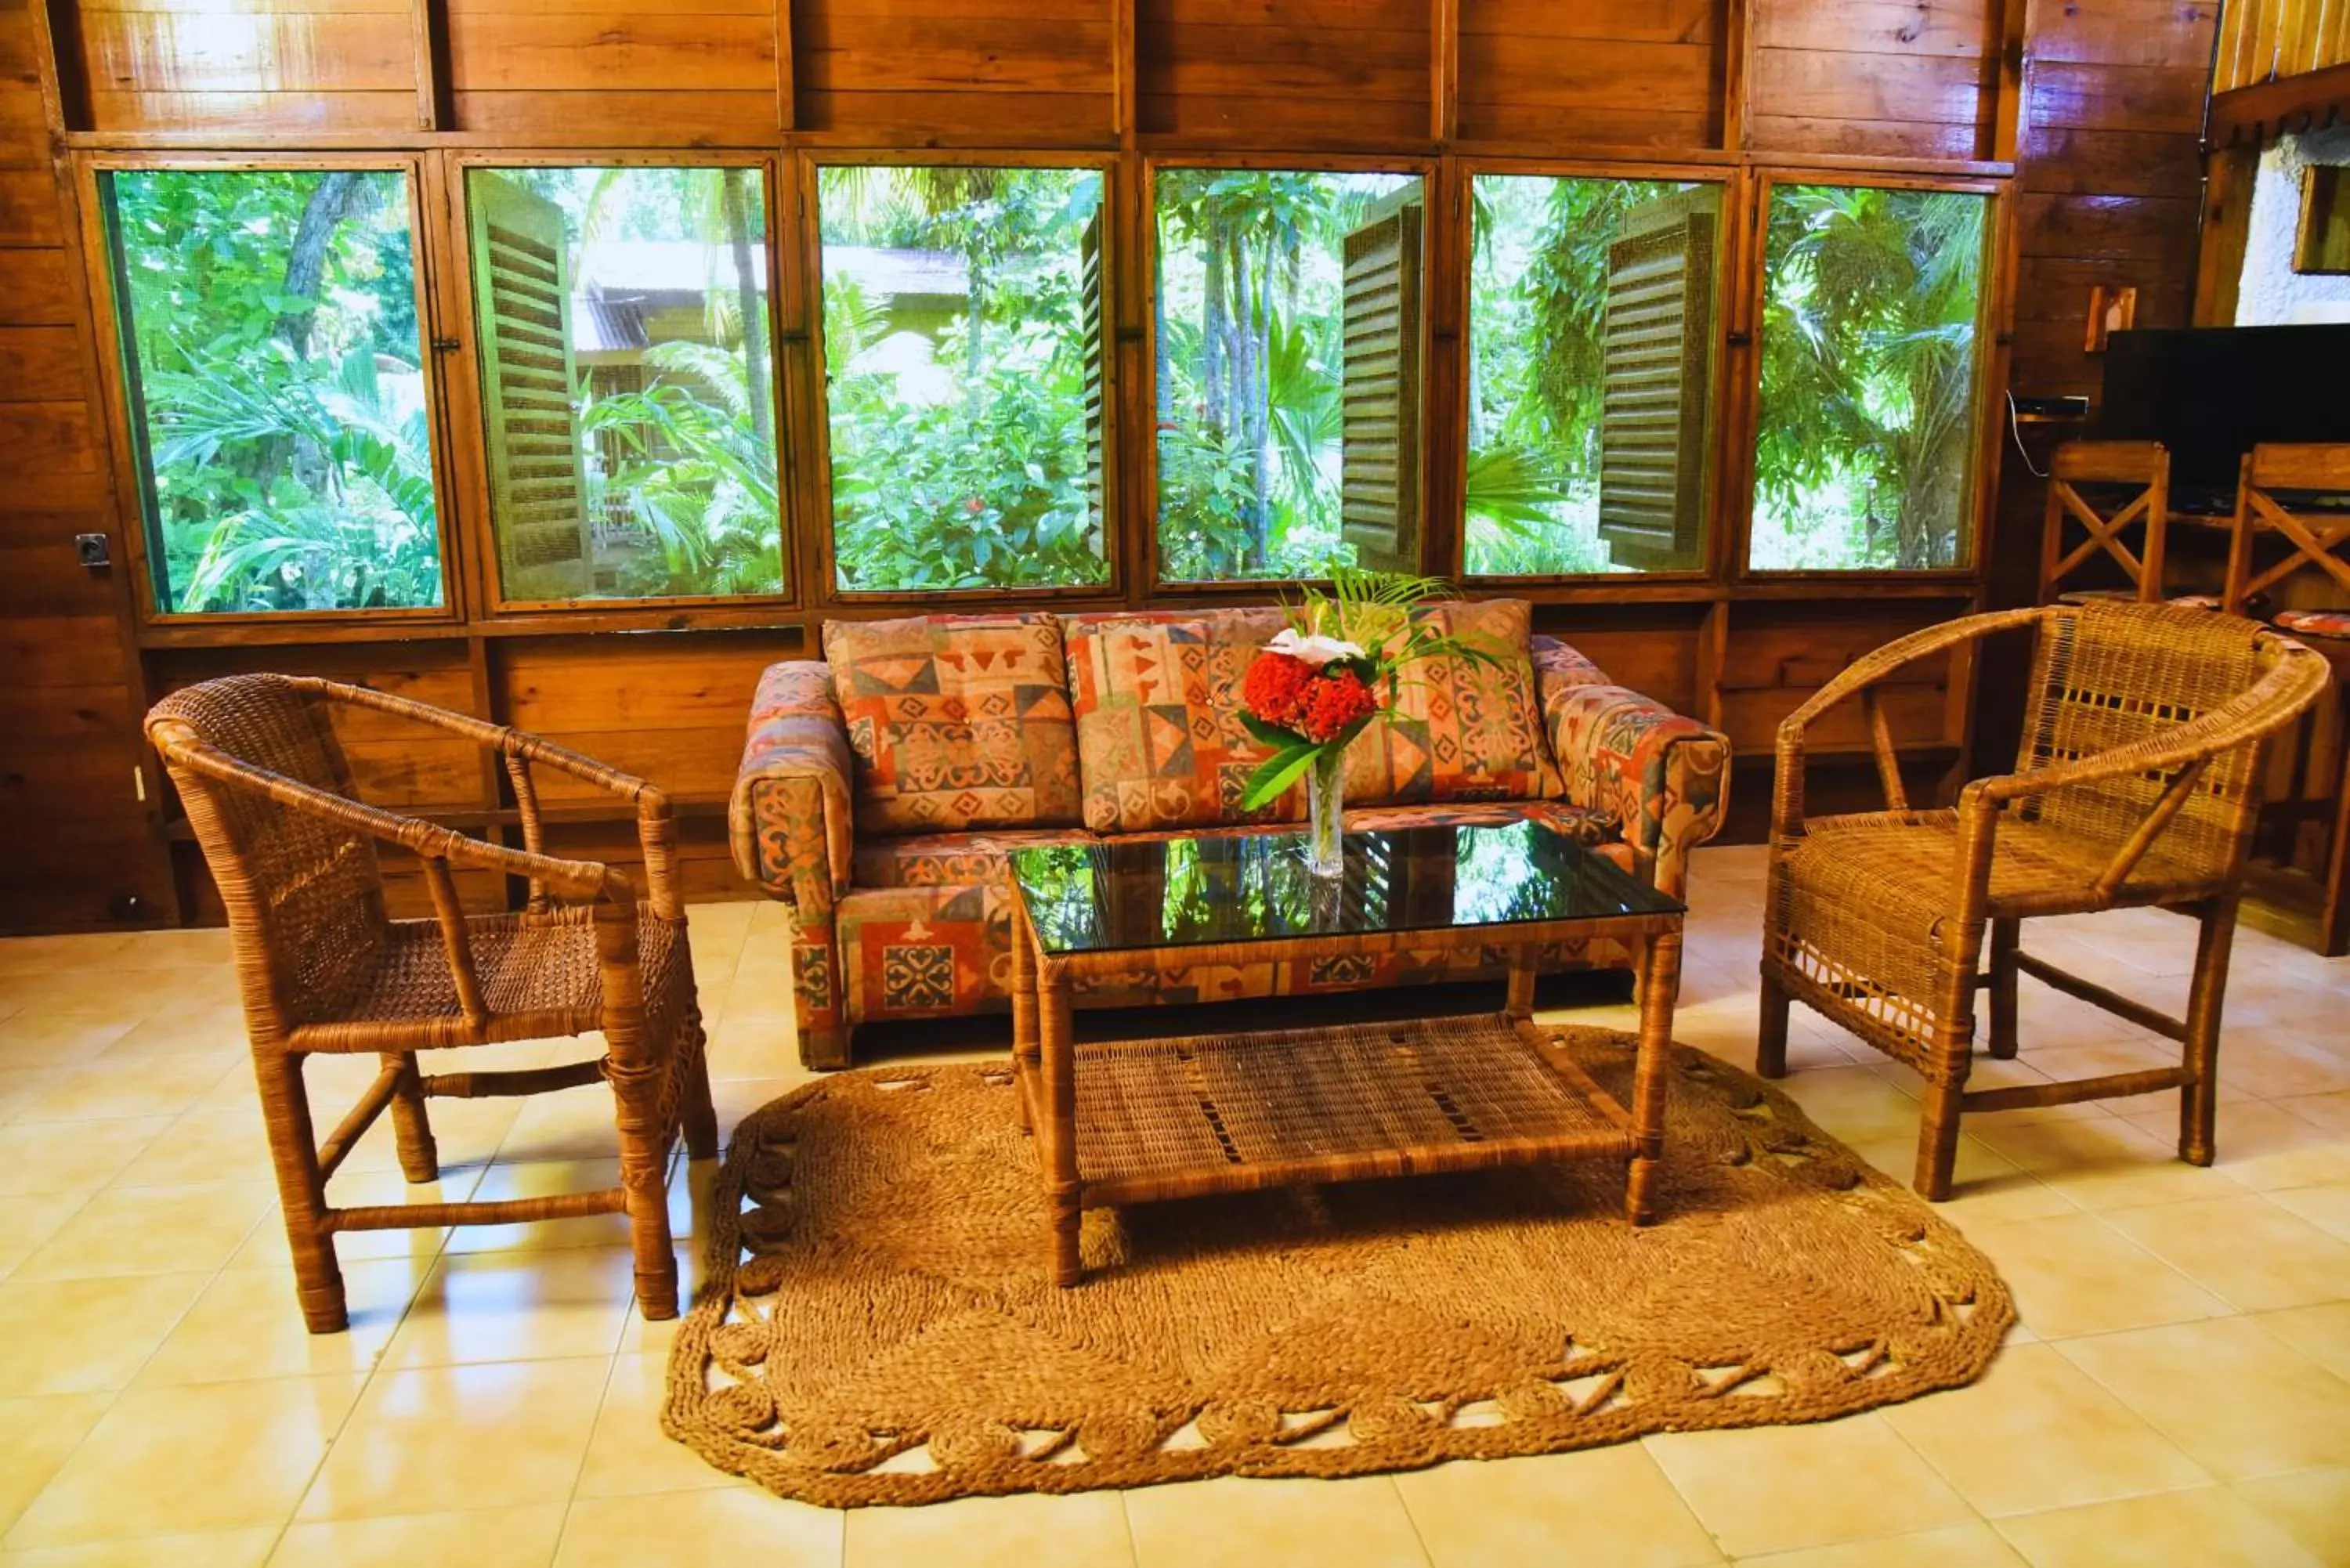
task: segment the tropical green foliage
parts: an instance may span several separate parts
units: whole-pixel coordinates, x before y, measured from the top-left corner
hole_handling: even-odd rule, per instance
[[[1969,194],[1849,187],[1777,186],[1768,213],[1761,400],[1751,564],[1759,569],[1884,567],[1918,569],[1963,565],[1969,551],[1968,503],[1987,198]]]
[[[150,170],[108,175],[109,213],[117,238],[124,348],[132,363],[133,414],[141,439],[158,607],[170,612],[272,611],[432,606],[442,595],[414,290],[406,177],[394,171]]]
[[[1098,454],[1086,425],[1086,372],[1102,346],[1088,339],[1080,294],[1084,235],[1100,206],[1101,177],[1092,171],[939,167],[826,167],[819,175],[825,262],[824,317],[836,561],[839,587],[853,591],[1020,587],[1097,583],[1107,578],[1102,524],[1088,487]],[[874,250],[898,265],[950,265],[960,293],[945,314],[921,309],[919,296],[868,297],[853,258]]]
[[[783,590],[782,513],[766,297],[766,221],[757,170],[711,166],[476,169],[469,180],[510,182],[553,203],[562,212],[572,301],[567,327],[578,362],[573,402],[579,418],[587,506],[597,524],[590,597],[640,597],[775,594]],[[608,343],[581,317],[583,306],[635,328],[628,344]]]
[[[1342,243],[1374,202],[1418,183],[1410,175],[1163,168],[1156,175],[1159,276],[1157,355],[1160,573],[1170,580],[1320,576],[1355,558],[1339,534]]]
[[[1466,567],[1471,575],[1581,574],[1621,570],[1598,534],[1599,444],[1608,255],[1627,214],[1686,187],[1663,182],[1481,174],[1473,182],[1475,246],[1471,262],[1470,440],[1466,497]]]

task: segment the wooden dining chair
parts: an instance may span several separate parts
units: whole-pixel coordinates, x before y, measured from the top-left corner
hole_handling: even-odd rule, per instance
[[[2350,443],[2258,445],[2242,460],[2223,607],[2239,615],[2259,595],[2302,571],[2315,570],[2330,578],[2337,590],[2350,596]],[[2261,566],[2259,545],[2262,539],[2282,539],[2286,548],[2278,559]],[[2326,508],[2315,507],[2307,497],[2329,497]]]
[[[176,786],[226,908],[234,961],[303,1314],[312,1333],[340,1332],[348,1322],[334,1239],[343,1231],[444,1225],[514,1223],[620,1211],[630,1220],[638,1305],[648,1319],[676,1315],[679,1286],[666,1201],[668,1158],[681,1128],[692,1158],[718,1152],[702,1030],[676,873],[674,819],[659,789],[533,735],[401,698],[316,678],[253,673],[204,682],[169,695],[148,714],[147,731]],[[606,1082],[616,1098],[619,1187],[507,1200],[331,1208],[325,1185],[378,1117],[390,1109],[401,1169],[412,1183],[437,1179],[439,1164],[426,1109],[429,1097],[521,1095]],[[525,847],[496,846],[359,802],[331,719],[337,708],[369,709],[470,739],[499,754],[513,783]],[[636,806],[646,896],[618,868],[546,854],[532,769],[542,766],[617,794]],[[417,1052],[601,1032],[601,1057],[534,1070],[421,1074]],[[318,1144],[304,1081],[304,1063],[315,1054],[375,1054],[381,1068],[357,1105]],[[418,858],[434,913],[431,919],[390,919],[378,856],[389,846]],[[528,880],[528,906],[518,913],[463,914],[453,874],[463,869]]]
[[[2209,610],[2098,601],[1972,616],[1913,633],[1858,659],[1781,724],[1766,896],[1758,1069],[1765,1078],[1785,1075],[1789,1001],[1799,1001],[1923,1076],[1924,1111],[1913,1181],[1929,1200],[1949,1196],[1961,1114],[2181,1089],[2180,1158],[2199,1165],[2212,1160],[2220,1018],[2251,827],[2260,804],[2263,743],[2319,698],[2331,676],[2322,658],[2255,623]],[[1996,633],[2036,630],[2024,735],[2013,772],[1965,784],[1955,809],[1911,809],[1872,688],[1908,664]],[[1969,1090],[1978,994],[1989,997],[1988,1051],[1998,1058],[2017,1054],[2018,977],[2024,973],[2182,1045],[2181,1064],[2074,1080]],[[2174,1018],[2022,950],[2023,919],[2140,906],[2181,909],[2201,926],[2186,1015]],[[1826,711],[1857,694],[1870,718],[1887,811],[1809,817],[1804,810],[1804,732]]]
[[[2150,441],[2071,441],[2059,446],[2052,461],[2045,504],[2038,599],[2044,603],[2055,599],[2069,576],[2103,555],[2119,565],[2137,602],[2161,600],[2168,510],[2169,455],[2162,443]],[[2134,553],[2126,535],[2135,524],[2141,546]],[[2085,536],[2074,544],[2072,524]]]

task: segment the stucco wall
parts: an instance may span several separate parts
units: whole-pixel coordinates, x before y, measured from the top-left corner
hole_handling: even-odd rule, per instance
[[[2236,321],[2241,327],[2350,321],[2350,275],[2302,275],[2291,269],[2301,205],[2303,171],[2312,164],[2350,165],[2350,125],[2324,131],[2284,138],[2262,155],[2255,186],[2244,266],[2239,292]]]

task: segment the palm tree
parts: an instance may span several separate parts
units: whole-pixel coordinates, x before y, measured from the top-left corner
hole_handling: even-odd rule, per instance
[[[1853,564],[1882,557],[1876,498],[1891,497],[1891,565],[1908,570],[1950,565],[1956,561],[1972,417],[1975,343],[1984,252],[1983,198],[1959,193],[1797,185],[1777,190],[1771,206],[1757,478],[1758,489],[1786,504],[1838,480],[1857,483],[1869,497]]]

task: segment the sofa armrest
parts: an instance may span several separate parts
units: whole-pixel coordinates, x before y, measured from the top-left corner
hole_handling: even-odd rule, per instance
[[[738,873],[806,915],[825,910],[848,888],[853,845],[852,788],[855,766],[845,722],[832,693],[829,670],[820,661],[775,663],[762,676],[751,712],[745,748],[729,806],[730,842]]]
[[[1641,875],[1656,888],[1678,898],[1685,889],[1689,853],[1718,832],[1725,808],[1731,750],[1727,737],[1629,689],[1591,680],[1596,669],[1567,649],[1563,659],[1538,649],[1537,668],[1546,734],[1565,779],[1568,802],[1614,816]]]

